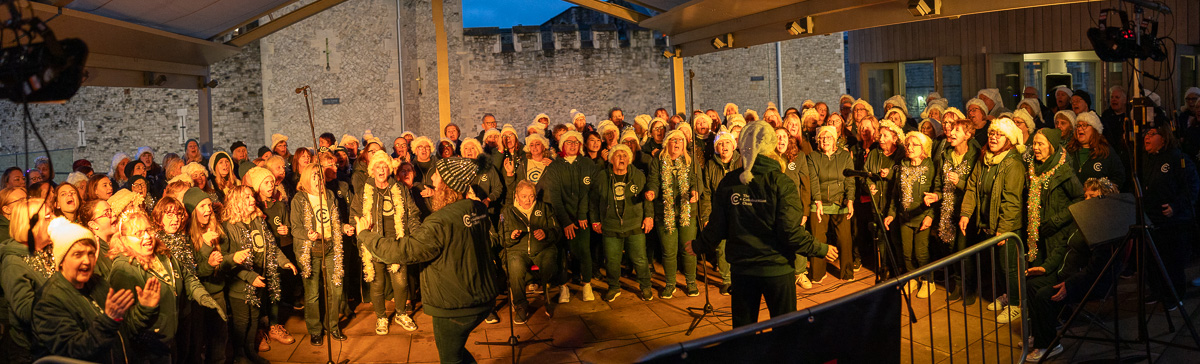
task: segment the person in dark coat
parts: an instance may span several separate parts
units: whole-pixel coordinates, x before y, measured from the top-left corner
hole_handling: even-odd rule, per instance
[[[531,274],[539,288],[545,290],[558,275],[559,264],[556,244],[561,238],[561,230],[548,204],[537,200],[534,183],[522,180],[516,187],[516,202],[504,208],[501,228],[499,230],[502,237],[501,244],[504,248],[504,259],[508,274],[508,282],[514,310],[514,322],[518,324],[525,323],[528,317],[528,300],[525,293],[526,282],[530,281]]]
[[[741,158],[736,151],[736,141],[733,135],[722,128],[714,137],[714,154],[707,162],[704,172],[698,206],[700,211],[699,220],[701,229],[707,225],[714,205],[713,196],[720,183],[729,172],[743,167]],[[719,241],[715,250],[715,260],[723,280],[720,289],[720,294],[728,295],[731,279],[730,265],[726,256],[725,241]],[[798,171],[803,168],[805,180],[807,182],[807,156],[797,153],[793,161],[789,163],[787,171]],[[797,261],[796,266],[801,267],[806,266],[806,260],[802,259]],[[806,194],[801,194],[802,206],[808,206],[803,203]],[[793,148],[789,142],[789,152]],[[806,215],[801,221],[806,221]],[[795,168],[791,166],[802,166]]]
[[[422,271],[420,280],[424,311],[433,317],[434,336],[440,359],[444,363],[473,362],[473,357],[465,348],[469,334],[491,313],[495,298],[502,289],[498,268],[488,252],[492,244],[491,227],[486,208],[470,191],[470,184],[479,171],[474,161],[456,157],[439,160],[430,178],[435,191],[433,213],[411,234],[401,239],[383,235],[369,229],[372,223],[362,218],[355,223],[360,243],[377,258],[389,264],[405,264],[428,263]]]
[[[1176,294],[1183,295],[1185,285],[1184,268],[1190,256],[1191,245],[1189,241],[1195,218],[1195,205],[1200,185],[1193,159],[1187,157],[1178,148],[1178,143],[1170,133],[1170,126],[1160,122],[1157,127],[1148,129],[1144,136],[1144,153],[1140,171],[1143,209],[1154,228],[1150,232],[1166,269],[1166,277],[1162,276],[1157,269],[1148,269],[1153,297],[1164,302],[1170,309],[1179,303],[1172,297],[1169,286],[1164,284],[1169,277]]]
[[[749,123],[742,131],[739,142],[744,167],[732,171],[725,176],[713,197],[716,202],[708,223],[694,243],[685,245],[688,253],[714,251],[722,240],[726,240],[726,250],[733,274],[731,294],[732,323],[735,328],[754,323],[758,320],[761,301],[765,299],[770,315],[776,317],[796,310],[793,262],[798,251],[806,256],[833,259],[838,258],[838,249],[816,241],[803,227],[801,220],[804,213],[794,184],[782,171],[781,159],[774,150],[777,144],[773,128],[764,121]]]
[[[1088,112],[1077,116],[1074,130],[1075,136],[1066,145],[1066,156],[1070,165],[1079,179],[1084,180],[1092,178],[1107,178],[1121,188],[1121,182],[1126,181],[1126,171],[1114,145],[1110,144],[1106,135],[1107,131],[1106,126],[1102,124],[1101,119],[1092,112]]]
[[[610,149],[609,166],[593,174],[589,193],[591,201],[588,210],[592,230],[601,235],[606,259],[606,281],[609,287],[604,296],[605,301],[611,302],[619,296],[621,289],[619,284],[620,268],[623,253],[628,254],[639,283],[640,300],[649,301],[653,299],[653,289],[650,283],[652,271],[646,253],[646,235],[654,226],[652,205],[644,197],[646,178],[643,172],[635,168],[630,168],[632,152],[627,145],[621,144]]]

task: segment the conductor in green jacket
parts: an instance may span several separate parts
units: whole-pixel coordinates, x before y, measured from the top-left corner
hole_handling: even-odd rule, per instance
[[[796,310],[793,262],[797,254],[834,260],[838,257],[838,250],[834,247],[817,241],[800,223],[804,215],[795,183],[783,173],[781,159],[775,149],[777,138],[773,128],[762,120],[748,124],[742,131],[738,143],[743,162],[743,168],[733,170],[724,177],[712,197],[713,206],[709,221],[689,251],[712,252],[721,240],[726,240],[726,256],[731,266],[733,284],[730,289],[733,326],[738,327],[757,322],[760,300],[765,300],[770,316],[776,317]]]
[[[470,192],[470,187],[477,174],[478,167],[472,160],[455,157],[437,160],[430,179],[435,190],[432,200],[432,214],[410,234],[398,239],[370,230],[371,220],[359,219],[356,225],[360,243],[378,259],[389,264],[406,264],[429,263],[420,273],[420,280],[424,309],[432,318],[436,346],[442,363],[471,363],[475,361],[465,347],[469,333],[490,314],[496,297],[503,288],[503,284],[498,277],[503,277],[490,254],[492,228],[487,213],[487,207]]]

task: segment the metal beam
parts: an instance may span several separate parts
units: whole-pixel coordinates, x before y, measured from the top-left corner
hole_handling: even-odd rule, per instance
[[[693,40],[675,42],[679,39],[673,35],[670,39],[673,45],[680,48],[683,56],[692,56],[720,51],[711,45],[711,38],[720,34],[733,33],[738,48],[817,35],[944,18],[955,18],[959,16],[1043,6],[1057,5],[1096,1],[1100,0],[991,0],[987,1],[965,1],[943,2],[942,15],[923,17],[915,17],[908,12],[906,2],[896,1],[887,1],[847,10],[830,11],[819,15],[813,15],[813,33],[794,36],[785,31],[788,20],[772,18],[767,21],[755,21],[755,14],[749,14],[742,19],[732,20],[741,24],[742,29],[730,31],[726,28],[716,28],[703,32],[699,29],[687,35]],[[869,2],[874,0],[856,0],[851,3]],[[706,32],[715,30],[720,32],[710,34]],[[652,23],[648,21],[641,26],[647,26]],[[795,16],[804,16],[808,14],[795,14]]]
[[[830,14],[836,12],[852,10],[888,2],[895,2],[895,0],[808,0],[761,12],[713,24],[687,31],[671,36],[671,40],[679,44],[702,39],[707,41],[718,35],[742,30],[762,24],[771,23],[785,24],[806,16],[813,16]],[[779,31],[784,31],[784,25],[780,25]]]
[[[347,0],[318,0],[296,10],[230,39],[226,44],[238,47],[241,47],[309,17],[346,1]]]
[[[619,18],[623,19],[630,22],[637,23],[650,18],[650,16],[636,11],[632,9],[610,3],[597,0],[565,0],[565,1],[594,10]]]

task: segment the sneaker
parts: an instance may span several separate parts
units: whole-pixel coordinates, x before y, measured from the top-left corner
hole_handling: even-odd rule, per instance
[[[990,311],[998,311],[1006,307],[1008,303],[1007,295],[1006,294],[999,297],[993,302],[986,307]]]
[[[643,301],[652,301],[654,298],[654,293],[652,288],[647,287],[643,289],[639,298]]]
[[[811,284],[814,285],[818,285],[822,284],[823,280],[827,277],[828,277],[828,273],[827,273],[819,279],[815,279],[811,280]]]
[[[609,302],[611,302],[615,300],[621,293],[619,288],[609,288],[605,293],[603,297],[604,301]]]
[[[856,273],[861,270],[862,266],[861,261],[859,260],[855,260],[852,262],[851,269],[852,267],[852,272]]]
[[[416,331],[418,328],[413,319],[409,315],[405,314],[397,314],[394,319],[395,323],[400,326],[407,331]]]
[[[660,298],[665,299],[672,299],[675,290],[672,286],[672,288],[666,289],[660,292]]]
[[[587,302],[594,301],[595,297],[590,283],[584,284],[582,289],[582,293],[581,293],[583,301]]]
[[[807,276],[807,274],[801,274],[797,276],[796,283],[799,286],[803,289],[812,289],[813,283]]]
[[[1026,361],[1031,363],[1035,363],[1039,362],[1044,359],[1048,359],[1058,355],[1062,353],[1064,349],[1062,345],[1060,344],[1051,349],[1034,349],[1025,357]]]
[[[694,297],[699,296],[700,292],[696,283],[687,284],[686,295],[690,297]]]
[[[905,295],[911,295],[914,291],[918,289],[920,284],[919,280],[914,279],[907,282],[902,288],[902,290]]]
[[[295,342],[295,340],[287,331],[281,324],[275,324],[277,325],[272,325],[268,333],[269,337],[274,340],[285,345],[289,345]]]
[[[565,284],[561,286],[560,295],[558,301],[558,303],[569,303],[570,301],[570,296],[569,287]]]
[[[929,298],[932,293],[936,291],[936,285],[932,282],[927,281],[923,281],[920,288],[917,292],[917,298],[922,299]]]
[[[729,293],[730,285],[728,284],[723,284],[719,289],[719,293],[724,296],[728,296],[731,294]],[[811,283],[809,286],[811,287]]]
[[[997,323],[1006,324],[1011,322],[1020,320],[1021,316],[1021,311],[1019,307],[1008,306],[998,314],[996,319]]]
[[[513,322],[516,324],[526,324],[528,317],[527,307],[518,307],[514,309],[514,313]]]
[[[377,318],[377,322],[375,332],[378,335],[387,335],[389,332],[389,324],[390,320],[385,317]]]
[[[499,319],[495,312],[491,312],[485,319],[485,323],[490,324],[495,324],[499,322]]]

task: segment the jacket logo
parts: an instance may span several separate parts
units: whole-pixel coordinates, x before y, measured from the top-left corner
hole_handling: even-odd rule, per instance
[[[1169,163],[1165,163],[1160,167],[1160,171],[1163,173],[1169,173],[1170,169],[1170,165]]]
[[[764,199],[753,199],[750,195],[746,194],[733,193],[731,196],[731,204],[734,206],[751,206],[755,203],[764,203],[767,201]]]
[[[273,224],[277,225],[282,225],[280,216],[274,216],[272,220]]]
[[[330,217],[329,210],[327,209],[320,209],[317,213],[317,218],[319,223],[324,224],[328,224],[330,221]]]
[[[590,185],[591,180],[590,176],[586,176],[584,177],[583,178],[583,183],[586,185]]]
[[[254,250],[260,252],[265,250],[265,240],[263,236],[262,231],[258,230],[251,230],[251,243]]]
[[[541,210],[537,210],[534,212],[534,216],[540,217],[543,216],[543,212]]]
[[[488,178],[487,179],[487,175],[481,175],[480,178],[481,182],[487,182]]]
[[[795,162],[790,162],[788,165],[788,169],[792,171],[796,170],[796,166]]]
[[[636,184],[630,184],[629,187],[630,192],[633,193],[637,193],[639,188],[638,187]]]
[[[1094,163],[1093,167],[1094,171],[1098,172],[1102,171],[1102,163],[1098,162],[1096,163]]]
[[[480,215],[468,214],[463,216],[462,220],[465,227],[470,228],[481,223],[481,222],[488,217],[485,215]]]

